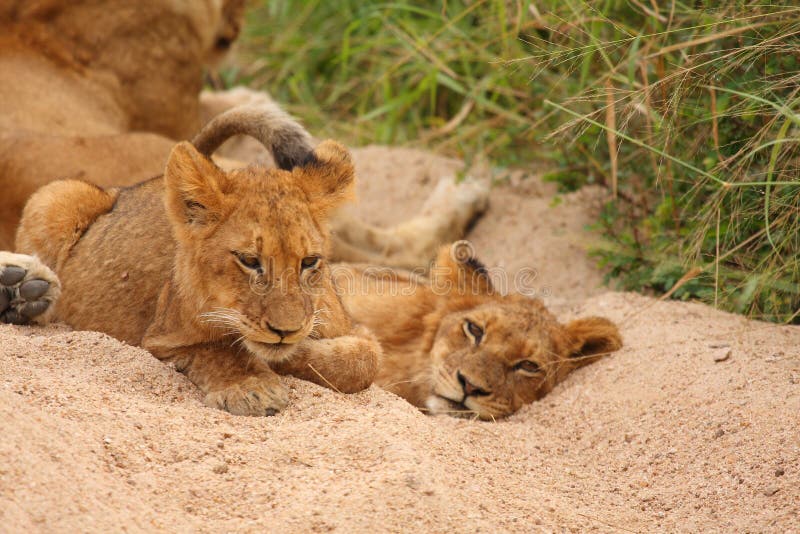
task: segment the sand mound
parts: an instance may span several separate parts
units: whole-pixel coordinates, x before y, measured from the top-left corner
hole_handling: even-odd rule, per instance
[[[291,406],[272,418],[239,418],[205,407],[191,382],[144,351],[98,333],[72,332],[63,327],[35,328],[0,326],[0,529],[11,531],[228,531],[233,530],[312,531],[418,530],[425,531],[615,531],[787,531],[800,529],[800,328],[753,322],[700,305],[658,301],[641,296],[599,291],[599,277],[581,251],[582,229],[599,192],[587,191],[565,197],[563,203],[550,208],[551,189],[533,179],[495,189],[489,215],[477,225],[472,236],[487,263],[514,270],[527,265],[538,269],[543,290],[563,318],[599,313],[620,322],[627,347],[613,356],[576,372],[550,395],[499,424],[425,416],[400,399],[376,388],[349,397],[291,378]],[[362,178],[362,214],[375,222],[389,223],[413,213],[415,201],[459,163],[413,151],[372,147],[356,152]]]

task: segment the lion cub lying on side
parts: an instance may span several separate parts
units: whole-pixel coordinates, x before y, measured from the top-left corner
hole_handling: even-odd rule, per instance
[[[542,397],[573,370],[621,348],[622,341],[616,325],[604,318],[589,317],[561,325],[539,300],[517,294],[501,295],[496,292],[485,268],[470,254],[460,257],[464,247],[442,247],[428,279],[400,271],[342,264],[334,267],[334,277],[342,292],[345,307],[354,319],[372,330],[381,342],[384,354],[376,383],[428,412],[472,416],[492,420],[510,415],[524,405]]]
[[[287,391],[273,368],[349,393],[368,387],[376,374],[381,349],[368,330],[353,325],[336,294],[326,259],[330,247],[328,215],[353,193],[354,171],[348,151],[337,143],[327,140],[312,150],[307,133],[277,107],[232,110],[210,123],[193,142],[179,142],[171,152],[164,175],[128,188],[103,190],[86,182],[67,180],[53,182],[35,192],[25,207],[17,238],[18,252],[37,255],[62,281],[61,295],[56,306],[56,316],[76,328],[102,331],[132,344],[141,345],[162,360],[174,362],[204,393],[208,404],[241,415],[269,415],[287,405]],[[223,141],[235,134],[253,135],[271,150],[280,169],[252,167],[224,172],[209,157]]]

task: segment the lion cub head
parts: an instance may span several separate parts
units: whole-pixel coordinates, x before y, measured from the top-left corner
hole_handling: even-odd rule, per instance
[[[330,276],[326,258],[329,250],[328,217],[331,211],[352,194],[354,169],[347,149],[332,141],[325,141],[291,170],[254,167],[225,172],[188,142],[179,143],[172,151],[165,171],[166,207],[176,241],[176,279],[181,298],[192,308],[191,314],[204,320],[197,326],[207,328],[211,339],[233,334],[238,335],[250,352],[269,361],[281,360],[290,355],[297,342],[311,335],[320,321],[321,301],[330,288]]]
[[[622,343],[617,327],[605,318],[591,317],[560,324],[540,300],[516,294],[500,295],[495,291],[485,268],[472,257],[459,261],[452,257],[448,246],[442,250],[432,272],[432,289],[445,292],[446,298],[431,350],[431,391],[426,403],[428,409],[435,413],[474,416],[491,420],[512,414],[522,406],[544,396],[571,371],[621,347]]]

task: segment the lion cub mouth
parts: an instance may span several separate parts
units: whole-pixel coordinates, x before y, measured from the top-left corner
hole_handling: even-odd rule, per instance
[[[295,343],[288,343],[281,341],[273,343],[245,339],[243,343],[246,348],[254,355],[263,359],[268,362],[280,362],[285,360],[293,354],[299,344]]]
[[[426,402],[426,406],[431,414],[446,414],[455,417],[471,418],[477,415],[475,411],[468,408],[462,402],[453,400],[438,394],[434,394],[430,396]]]

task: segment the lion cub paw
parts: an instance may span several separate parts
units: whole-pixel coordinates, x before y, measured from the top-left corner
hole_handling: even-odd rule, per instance
[[[458,227],[458,231],[462,231],[472,220],[483,214],[488,209],[490,189],[487,183],[469,177],[458,183],[451,177],[446,177],[441,179],[424,204],[420,213],[424,215],[450,214],[453,226]]]
[[[54,304],[60,293],[60,283],[55,274],[36,257],[8,252],[0,252],[0,323],[15,324],[19,325],[33,323],[46,324],[52,314]]]
[[[269,416],[274,415],[285,407],[288,403],[288,388],[281,383],[277,376],[247,377],[240,382],[229,386],[223,389],[211,391],[206,395],[205,402],[209,406],[225,410],[235,415],[254,416]]]

